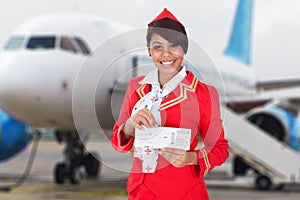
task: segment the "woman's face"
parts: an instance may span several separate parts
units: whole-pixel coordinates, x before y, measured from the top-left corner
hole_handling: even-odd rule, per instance
[[[160,73],[160,74],[167,75],[174,75],[179,71],[181,70],[184,56],[184,52],[182,47],[179,45],[175,45],[162,37],[158,34],[154,32],[150,41],[150,47],[148,50],[150,55],[151,55],[153,62],[158,69]]]

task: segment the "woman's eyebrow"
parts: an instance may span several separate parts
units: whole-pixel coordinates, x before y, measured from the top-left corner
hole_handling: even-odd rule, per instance
[[[161,42],[155,41],[150,44],[163,44]]]

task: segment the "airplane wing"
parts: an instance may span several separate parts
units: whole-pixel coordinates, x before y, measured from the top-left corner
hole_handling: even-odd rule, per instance
[[[275,90],[284,88],[297,87],[297,86],[300,87],[300,79],[292,79],[290,80],[276,80],[262,81],[258,81],[256,85],[257,85],[257,90]]]
[[[251,109],[256,107],[261,106],[267,103],[271,103],[271,102],[276,104],[280,103],[281,105],[285,104],[287,106],[283,106],[289,108],[288,110],[297,116],[300,109],[300,85],[296,86],[294,85],[288,88],[286,83],[279,86],[275,89],[263,89],[257,90],[257,93],[255,94],[246,95],[232,98],[227,98],[224,102],[227,106],[236,112],[240,113],[249,111]],[[291,85],[293,84],[295,83],[291,83]]]

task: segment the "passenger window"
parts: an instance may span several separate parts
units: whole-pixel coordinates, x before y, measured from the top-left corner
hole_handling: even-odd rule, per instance
[[[62,38],[61,36],[60,47],[61,49],[69,51],[76,53],[77,51],[75,47],[74,47],[72,43],[68,37],[63,36]]]
[[[74,39],[77,44],[83,53],[83,54],[87,55],[90,54],[90,50],[89,48],[84,41],[77,37],[74,37]]]
[[[25,40],[25,37],[21,36],[14,36],[10,38],[7,42],[4,47],[5,50],[16,50],[21,48]]]
[[[55,36],[33,36],[35,37],[30,37],[30,38],[26,47],[29,49],[53,49],[55,46]]]

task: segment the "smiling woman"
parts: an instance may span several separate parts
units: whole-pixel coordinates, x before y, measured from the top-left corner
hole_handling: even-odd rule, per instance
[[[118,121],[115,125],[111,141],[113,146],[117,151],[126,152],[134,148],[134,158],[130,175],[127,183],[128,199],[179,199],[194,200],[198,199],[205,200],[209,199],[203,177],[216,166],[221,165],[228,156],[228,142],[224,137],[224,133],[220,116],[220,109],[218,93],[215,88],[200,82],[192,72],[187,70],[182,64],[188,48],[188,40],[184,26],[165,8],[161,14],[148,24],[147,35],[147,46],[149,55],[156,68],[145,76],[141,76],[131,79],[128,89],[124,98]],[[158,141],[149,135],[155,135],[156,131],[160,135],[163,148],[156,147]],[[143,146],[138,143],[141,134],[148,134],[143,136],[151,141]],[[177,146],[170,148],[175,141],[187,144],[188,149]],[[198,141],[199,134],[205,147],[197,150]],[[170,144],[166,141],[167,137],[172,138]],[[171,126],[173,131],[168,131]]]

